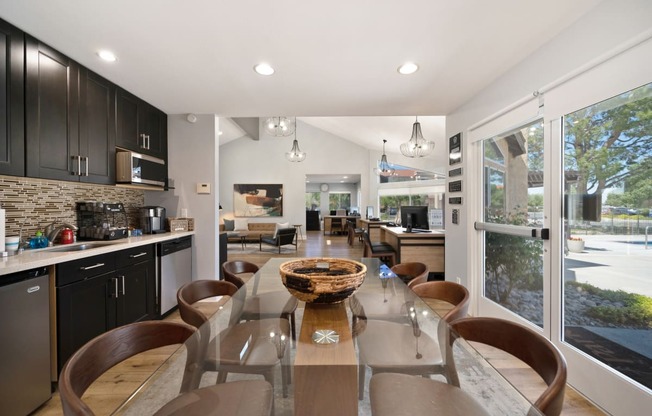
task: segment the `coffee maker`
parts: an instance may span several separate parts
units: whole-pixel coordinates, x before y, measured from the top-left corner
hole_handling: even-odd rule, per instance
[[[144,234],[152,234],[165,233],[166,211],[164,207],[152,206],[145,206],[140,208],[140,225]]]

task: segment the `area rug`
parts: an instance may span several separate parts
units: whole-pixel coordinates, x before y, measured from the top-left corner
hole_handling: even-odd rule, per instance
[[[582,327],[576,326],[567,326],[565,332],[565,340],[570,344],[585,352],[595,358],[649,388],[652,388],[652,360],[638,353]]]

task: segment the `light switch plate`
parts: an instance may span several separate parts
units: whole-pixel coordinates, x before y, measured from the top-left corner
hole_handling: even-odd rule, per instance
[[[198,194],[210,194],[211,192],[211,187],[210,183],[197,183],[197,187],[196,189]]]

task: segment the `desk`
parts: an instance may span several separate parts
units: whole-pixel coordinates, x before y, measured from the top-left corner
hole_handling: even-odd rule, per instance
[[[344,231],[343,234],[346,233],[346,221],[351,220],[357,221],[360,217],[358,216],[333,216],[329,215],[323,217],[324,219],[324,228],[323,233],[325,236],[327,232],[327,230],[330,235],[331,223],[331,219],[336,218],[341,218],[343,222],[343,227]]]
[[[393,317],[405,313],[405,304],[412,301],[419,318],[422,332],[437,340],[437,330],[441,319],[398,278],[380,278],[380,262],[376,259],[361,259],[369,268],[365,280],[353,298],[337,305],[305,305],[302,301],[296,312],[297,326],[300,330],[296,345],[290,348],[289,370],[294,372],[287,399],[282,397],[280,383],[275,383],[275,416],[308,415],[370,415],[369,393],[365,391],[364,400],[357,401],[357,380],[358,352],[350,331],[352,319],[350,303],[356,304],[355,308],[363,307],[370,320],[371,313],[388,309],[387,315]],[[493,414],[527,415],[532,405],[494,369],[466,341],[458,340],[453,350],[462,387]],[[117,414],[136,415],[151,414],[178,395],[186,359],[185,346],[181,346],[138,390],[119,410]],[[270,291],[285,290],[278,272],[280,264],[291,259],[270,259],[241,289],[248,295]],[[236,302],[230,301],[208,321],[212,335],[229,326],[229,319]],[[328,328],[340,331],[340,343],[319,346],[312,342],[312,333],[317,328],[324,329]],[[208,372],[202,377],[201,388],[215,383],[216,373]],[[227,381],[241,379],[260,379],[260,376],[229,374]],[[356,325],[356,332],[364,332],[364,325]],[[281,366],[276,370],[276,380],[280,380]],[[529,414],[538,414],[535,410]],[[369,385],[366,379],[365,388]]]
[[[360,223],[359,227],[367,231],[370,237],[370,241],[377,242],[381,241],[380,234],[380,230],[381,226],[390,224],[388,221],[371,221],[367,219],[360,219],[359,222]]]
[[[406,233],[402,227],[392,227],[382,226],[380,229],[380,240],[389,243],[395,250],[397,254],[397,263],[414,262],[420,262],[427,265],[430,273],[445,273],[445,232],[442,230],[432,230],[428,233]]]

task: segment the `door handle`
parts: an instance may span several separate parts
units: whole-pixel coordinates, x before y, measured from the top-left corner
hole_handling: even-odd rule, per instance
[[[122,288],[122,295],[124,296],[126,295],[125,286],[125,277],[126,276],[122,275],[119,277],[121,278]]]
[[[105,263],[97,263],[97,264],[90,266],[84,267],[80,267],[80,270],[90,270],[99,267],[105,266]]]
[[[147,137],[147,147],[146,147],[149,151],[150,147],[150,137],[149,135],[145,136]]]
[[[89,157],[87,156],[83,159],[85,159],[85,176],[89,177]]]
[[[128,257],[132,258],[137,258],[142,256],[147,255],[147,252],[142,252],[138,254],[133,254]]]
[[[140,147],[146,149],[146,135],[144,134],[140,134],[140,136],[142,139],[142,145],[138,144]]]
[[[111,278],[114,284],[114,291],[113,293],[115,298],[118,298],[119,293],[118,290],[118,279],[116,278]]]

